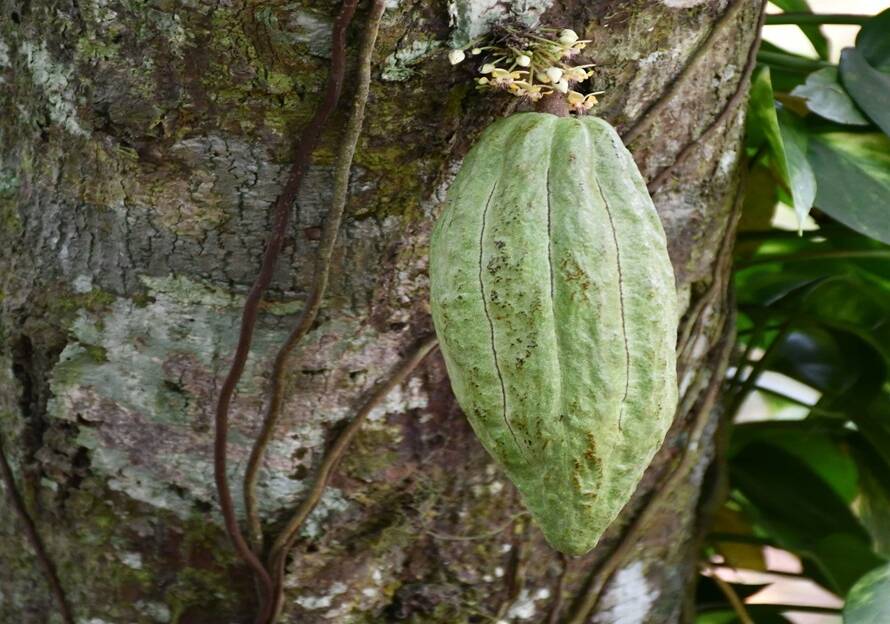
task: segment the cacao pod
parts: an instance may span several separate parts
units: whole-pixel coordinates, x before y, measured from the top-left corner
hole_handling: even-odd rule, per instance
[[[430,254],[431,304],[433,318],[454,393],[482,444],[513,481],[551,546],[567,554],[588,553],[630,498],[671,424],[677,401],[676,360],[677,303],[674,277],[662,226],[639,171],[614,129],[602,119],[559,117],[544,113],[521,113],[495,122],[468,153],[451,187],[432,236]]]

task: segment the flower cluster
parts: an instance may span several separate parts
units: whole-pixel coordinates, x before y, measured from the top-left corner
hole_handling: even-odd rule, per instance
[[[449,60],[453,66],[464,61],[468,55],[480,57],[484,61],[478,69],[480,76],[476,78],[477,89],[506,91],[518,97],[524,97],[536,102],[547,95],[557,92],[565,95],[570,108],[580,113],[590,110],[597,102],[596,93],[584,94],[572,88],[592,76],[591,65],[571,65],[570,60],[584,49],[589,40],[581,40],[573,30],[542,29],[534,33],[522,32],[507,28],[504,34],[488,45],[482,45],[479,40],[465,47],[452,49],[449,53]]]

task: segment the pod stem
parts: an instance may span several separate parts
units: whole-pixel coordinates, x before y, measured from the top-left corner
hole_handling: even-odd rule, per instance
[[[564,95],[560,93],[552,93],[545,96],[537,102],[535,107],[538,112],[549,113],[561,117],[568,117],[570,111],[568,103]]]

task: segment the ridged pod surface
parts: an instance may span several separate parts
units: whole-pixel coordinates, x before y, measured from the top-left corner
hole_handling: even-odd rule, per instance
[[[567,554],[588,553],[630,498],[671,424],[677,401],[675,350],[677,319],[675,282],[662,226],[639,171],[614,129],[606,122],[595,117],[563,118],[544,113],[520,113],[498,121],[488,128],[464,160],[433,233],[430,254],[431,302],[433,318],[455,395],[482,443],[514,482],[551,546]]]

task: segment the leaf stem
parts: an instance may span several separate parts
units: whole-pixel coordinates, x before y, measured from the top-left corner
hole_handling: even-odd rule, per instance
[[[744,602],[735,591],[731,584],[719,576],[712,566],[705,566],[705,570],[709,572],[708,576],[712,579],[726,598],[736,615],[741,624],[755,624],[747,609]]]
[[[784,68],[788,68],[810,70],[815,70],[827,67],[834,67],[835,65],[829,62],[815,59],[806,58],[784,53],[765,50],[759,50],[757,53],[757,61],[763,64],[780,66]]]
[[[816,25],[827,24],[850,25],[862,25],[872,16],[864,14],[825,14],[802,12],[790,12],[786,13],[766,15],[766,25]]]
[[[762,264],[797,262],[826,259],[890,259],[890,250],[832,250],[830,251],[818,251],[758,257],[737,262],[735,268],[738,270]]]

